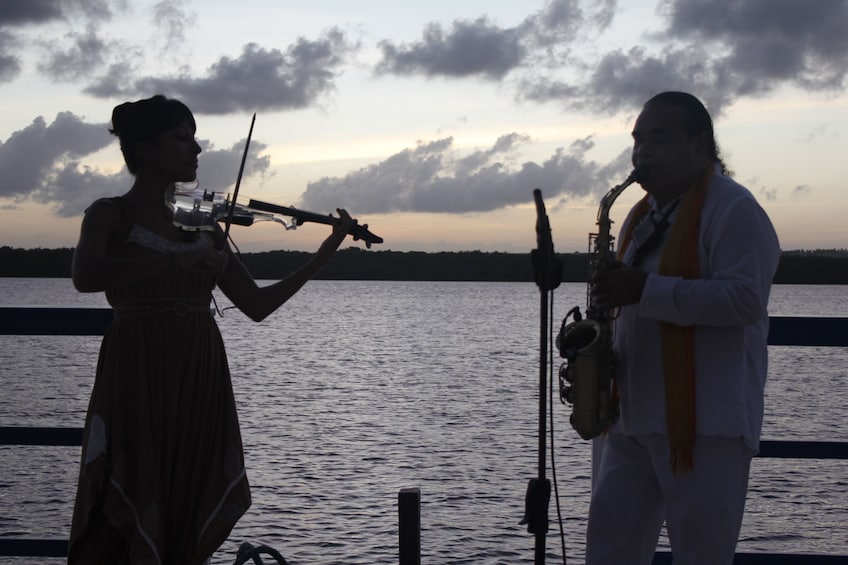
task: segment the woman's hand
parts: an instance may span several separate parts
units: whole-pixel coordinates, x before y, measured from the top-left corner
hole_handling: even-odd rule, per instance
[[[333,232],[324,241],[318,251],[319,254],[331,254],[336,251],[347,235],[353,221],[348,212],[344,209],[336,209],[339,215],[339,219],[334,219]]]

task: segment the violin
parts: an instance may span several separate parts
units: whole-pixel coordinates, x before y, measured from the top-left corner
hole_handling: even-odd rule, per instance
[[[215,231],[217,222],[226,222],[243,226],[250,226],[257,222],[268,221],[279,223],[287,230],[292,230],[305,223],[310,222],[328,225],[334,225],[340,220],[332,215],[325,215],[253,199],[249,199],[247,205],[230,201],[229,195],[197,189],[189,190],[176,186],[166,197],[166,206],[171,210],[174,224],[181,229],[188,231]],[[362,240],[369,249],[373,243],[382,243],[383,239],[370,231],[367,224],[360,224],[354,219],[347,233],[353,237],[354,241]]]
[[[271,221],[279,223],[289,230],[294,229],[307,222],[314,222],[334,226],[339,220],[331,215],[324,215],[252,199],[246,205],[237,203],[238,194],[256,118],[254,112],[251,122],[233,194],[232,199],[219,193],[198,190],[195,183],[177,183],[166,193],[165,204],[172,212],[173,222],[177,227],[187,231],[213,231],[217,229],[217,222],[225,222],[224,236],[225,240],[229,235],[230,224],[250,226],[259,221]],[[374,243],[382,243],[383,239],[369,231],[367,224],[360,224],[354,218],[347,233],[353,237],[354,241],[363,240],[368,248]]]

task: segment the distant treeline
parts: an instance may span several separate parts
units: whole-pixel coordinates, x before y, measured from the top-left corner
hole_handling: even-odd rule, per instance
[[[339,251],[316,278],[327,280],[397,280],[534,282],[534,272],[529,250],[525,253],[484,252],[480,251],[450,252],[418,252],[374,251],[351,247]],[[783,251],[774,283],[779,284],[848,284],[848,249],[831,250]],[[73,252],[71,248],[47,249],[23,249],[0,246],[0,277],[69,277]],[[242,254],[241,259],[256,279],[279,279],[308,260],[312,253],[293,251],[272,251]],[[586,253],[557,254],[562,265],[564,282],[585,282],[588,270],[588,258]]]

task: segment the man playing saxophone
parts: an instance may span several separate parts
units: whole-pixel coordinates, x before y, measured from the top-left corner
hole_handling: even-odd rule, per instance
[[[771,221],[750,192],[729,177],[717,151],[711,116],[696,97],[683,92],[663,92],[646,102],[634,125],[632,161],[646,196],[630,210],[619,235],[618,263],[595,274],[592,289],[594,299],[618,309],[613,340],[617,360],[615,380],[621,415],[603,439],[602,455],[592,494],[587,535],[587,564],[650,564],[665,521],[675,563],[731,565],[743,516],[751,458],[757,450],[762,422],[767,363],[768,297],[781,252]]]

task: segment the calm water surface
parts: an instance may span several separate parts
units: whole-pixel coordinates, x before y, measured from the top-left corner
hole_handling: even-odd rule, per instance
[[[369,564],[397,562],[397,492],[404,487],[421,488],[422,562],[434,564],[533,564],[533,538],[521,525],[527,480],[537,475],[539,292],[531,283],[480,283],[312,281],[272,318],[255,325],[218,296],[224,315],[218,321],[228,347],[254,504],[212,562],[232,563],[241,541],[272,546],[294,564]],[[848,553],[848,467],[843,461],[765,460],[754,460],[749,501],[739,551]],[[100,338],[1,336],[0,425],[82,426],[93,378]],[[764,439],[845,440],[848,352],[843,348],[771,348]],[[68,536],[79,456],[79,448],[0,446],[0,537],[61,538]],[[557,402],[553,411],[555,441],[553,453],[568,563],[582,563],[590,475],[589,448],[567,425],[568,410]],[[5,305],[107,306],[102,295],[82,295],[65,279],[0,279]],[[776,286],[772,292],[771,315],[848,315],[847,286]],[[585,285],[564,283],[556,292],[553,319],[557,325],[570,307],[585,303]],[[562,562],[556,504],[552,498],[549,512],[552,522],[547,542],[549,564]],[[37,559],[0,558],[1,563],[37,563]]]

